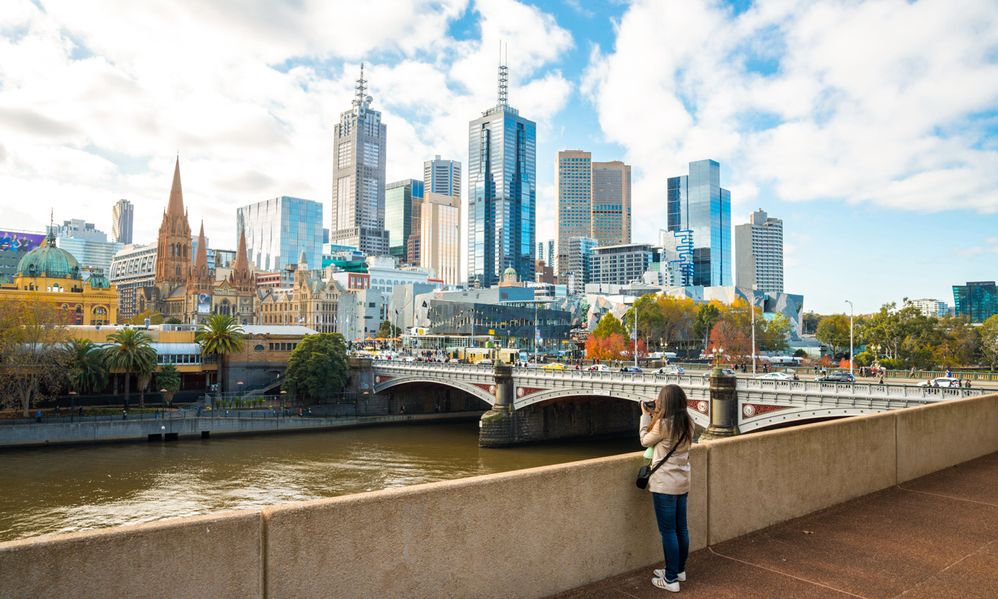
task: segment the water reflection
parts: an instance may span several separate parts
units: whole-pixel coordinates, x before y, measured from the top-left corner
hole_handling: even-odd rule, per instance
[[[7,451],[0,453],[0,541],[186,516],[228,509],[243,509],[551,464],[640,449],[634,439],[549,443],[512,449],[479,449],[476,422],[363,429],[275,436],[186,440],[164,444],[130,444]]]

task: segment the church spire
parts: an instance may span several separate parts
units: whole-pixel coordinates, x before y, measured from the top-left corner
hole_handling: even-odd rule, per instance
[[[208,266],[206,242],[205,238],[203,220],[202,220],[197,241],[196,255],[194,265],[195,269],[199,271],[202,267],[207,271]]]
[[[175,167],[168,205],[167,210],[167,214],[173,216],[185,216],[183,201],[181,182],[179,167],[179,154],[175,163]]]

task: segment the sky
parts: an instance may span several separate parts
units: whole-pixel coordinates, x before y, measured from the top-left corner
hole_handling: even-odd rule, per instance
[[[588,149],[596,160],[623,160],[632,165],[633,240],[653,242],[666,223],[665,179],[687,173],[687,163],[709,157],[721,163],[721,184],[732,191],[732,225],[743,224],[757,207],[785,222],[785,290],[805,296],[805,309],[843,313],[852,299],[858,312],[873,312],[883,303],[930,296],[952,304],[952,284],[998,278],[998,13],[994,0],[766,1],[411,0],[300,0],[289,4],[261,0],[87,0],[3,0],[0,27],[0,229],[43,230],[52,210],[57,221],[82,217],[110,233],[111,207],[121,197],[135,203],[135,242],[155,242],[178,152],[192,230],[203,220],[212,247],[235,248],[235,208],[284,194],[322,201],[328,228],[331,191],[332,128],[349,105],[362,61],[373,102],[387,127],[387,181],[422,177],[422,162],[438,154],[467,164],[468,123],[495,103],[499,42],[507,43],[511,105],[537,124],[538,242],[555,236],[555,154],[562,149]]]

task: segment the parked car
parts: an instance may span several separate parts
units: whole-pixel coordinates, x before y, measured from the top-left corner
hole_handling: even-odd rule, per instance
[[[489,358],[485,358],[476,363],[481,366],[491,366],[493,365],[493,361]]]
[[[461,363],[459,362],[461,361],[457,358],[450,358],[452,359],[448,360],[448,363],[455,364]]]
[[[918,385],[924,387],[958,388],[961,386],[961,380],[953,377],[938,377],[927,381],[920,382]]]
[[[609,372],[610,368],[604,364],[593,364],[586,369],[590,372]]]
[[[728,368],[724,368],[720,370],[722,374],[730,376],[736,376],[737,373],[732,369]]]
[[[815,381],[827,383],[855,383],[855,377],[851,374],[847,372],[832,372],[825,375],[817,377]]]
[[[665,366],[656,370],[657,374],[670,375],[681,375],[685,374],[685,368],[678,366]]]
[[[784,372],[769,372],[756,377],[757,379],[766,380],[770,380],[787,381],[794,380],[793,376]]]
[[[558,362],[548,363],[543,365],[542,370],[555,370],[560,371],[565,370],[565,364]]]
[[[620,369],[620,372],[624,373],[628,373],[637,374],[643,373],[643,371],[640,367],[636,366],[625,366]]]

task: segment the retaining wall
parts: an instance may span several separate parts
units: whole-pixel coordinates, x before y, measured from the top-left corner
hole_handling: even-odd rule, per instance
[[[648,493],[633,488],[633,477],[642,459],[638,453],[572,463],[227,514],[0,544],[0,596],[91,597],[124,596],[167,597],[540,597],[661,561],[661,548]],[[689,521],[694,549],[700,548],[998,450],[998,394],[703,443],[693,448]]]

